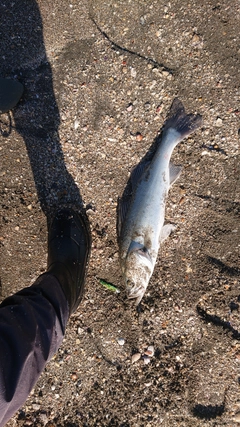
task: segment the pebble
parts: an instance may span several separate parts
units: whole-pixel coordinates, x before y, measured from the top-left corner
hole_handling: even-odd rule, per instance
[[[203,41],[199,35],[195,34],[194,34],[191,41],[192,46],[200,48],[204,47],[203,46]]]
[[[131,77],[136,78],[137,73],[135,69],[133,68],[131,68]]]
[[[153,80],[151,85],[150,86],[150,90],[152,90],[156,84],[158,82],[155,80]]]
[[[163,104],[159,104],[156,109],[157,114],[158,113],[161,113],[163,109]]]
[[[222,119],[218,117],[219,118],[217,118],[215,123],[217,127],[221,127],[223,123]]]
[[[234,417],[233,420],[234,422],[239,423],[240,423],[240,412],[237,412]]]
[[[119,345],[123,346],[125,344],[125,340],[122,338],[118,338],[117,342],[118,342]]]
[[[74,129],[76,130],[79,126],[80,123],[78,119],[77,118],[74,122]]]
[[[148,357],[153,357],[154,355],[154,348],[151,344],[150,347],[149,345],[146,351],[145,350],[145,355],[150,356]]]
[[[200,37],[196,34],[194,34],[192,38],[192,43],[199,43],[200,39]]]
[[[144,105],[144,107],[148,112],[150,110],[151,106],[150,102],[146,102]]]
[[[44,426],[48,423],[49,420],[48,419],[47,415],[44,413],[40,413],[42,414],[39,414],[40,421],[42,422]]]
[[[133,104],[131,102],[127,107],[127,111],[130,112],[131,112],[133,108]]]
[[[139,132],[137,132],[136,135],[136,139],[138,142],[142,141],[143,137],[141,133]]]
[[[136,353],[132,355],[132,360],[131,358],[132,362],[133,363],[134,363],[138,361],[141,357],[141,354],[140,353]]]
[[[150,362],[150,358],[146,355],[143,356],[143,361],[145,365],[149,364]]]
[[[162,74],[164,77],[168,77],[170,74],[168,71],[164,70],[163,69]]]
[[[79,378],[78,377],[76,373],[72,373],[71,378],[74,382],[75,381]]]
[[[35,403],[34,404],[33,402],[32,407],[35,411],[38,411],[40,409],[40,405]]]
[[[77,331],[79,335],[83,334],[84,330],[84,329],[80,327],[79,326]]]

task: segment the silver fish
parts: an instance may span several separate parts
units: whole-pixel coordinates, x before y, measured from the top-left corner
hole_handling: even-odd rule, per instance
[[[154,269],[160,244],[168,237],[175,227],[171,224],[164,224],[166,198],[170,187],[180,175],[181,167],[170,164],[170,160],[173,150],[177,144],[194,131],[201,126],[202,120],[200,115],[186,114],[182,103],[179,99],[174,99],[167,119],[163,128],[161,139],[151,160],[146,162],[141,162],[133,171],[130,178],[131,192],[130,196],[121,198],[118,203],[119,243],[119,247],[120,263],[126,287],[128,298],[136,299],[136,304],[139,304],[145,292]]]

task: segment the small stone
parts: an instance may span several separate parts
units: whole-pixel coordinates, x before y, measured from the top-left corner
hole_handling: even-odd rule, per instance
[[[223,123],[222,119],[219,117],[217,118],[215,123],[217,127],[221,127]]]
[[[196,34],[194,34],[192,38],[192,44],[195,45],[200,43],[200,37]]]
[[[140,21],[141,25],[145,25],[146,21],[146,15],[140,17]]]
[[[118,342],[119,345],[123,346],[125,344],[125,340],[122,338],[118,338],[117,342]]]
[[[163,109],[163,105],[161,104],[159,104],[156,109],[157,114],[158,113],[161,113]]]
[[[141,357],[141,354],[140,353],[136,353],[134,354],[133,354],[131,359],[132,363],[134,363],[138,361]]]
[[[42,413],[40,415],[39,413],[39,418],[41,422],[42,422],[44,426],[48,423],[48,418],[46,414]]]
[[[162,70],[162,75],[165,77],[167,77],[171,74],[167,71],[165,69],[163,72]]]
[[[27,206],[27,209],[31,211],[32,209],[32,205],[31,204]]]
[[[38,411],[40,409],[40,405],[35,403],[34,404],[33,402],[32,407],[35,411]]]
[[[87,215],[95,215],[95,211],[92,209],[87,209],[86,211]]]
[[[153,357],[154,355],[154,348],[151,344],[150,347],[149,345],[146,351],[145,350],[145,355],[150,356],[148,357]]]
[[[145,365],[149,364],[150,362],[150,358],[146,355],[143,356],[143,361]]]
[[[44,413],[40,413],[39,416],[40,420],[43,424],[45,426],[48,422],[49,421],[47,415]]]
[[[127,111],[130,112],[131,112],[133,108],[133,104],[132,103],[129,103],[128,107],[127,105]]]
[[[133,68],[131,68],[131,77],[136,78],[137,73],[135,69]]]
[[[144,105],[145,110],[148,110],[146,111],[150,110],[151,106],[150,102],[146,102]]]
[[[136,135],[136,139],[138,142],[142,141],[143,137],[141,133],[139,132],[137,132]]]
[[[78,377],[76,373],[72,373],[71,378],[74,382],[75,381],[79,378]]]
[[[239,423],[240,423],[240,412],[237,412],[234,417],[233,420],[234,422]]]
[[[80,123],[78,119],[77,118],[74,122],[74,129],[76,130],[79,126]]]

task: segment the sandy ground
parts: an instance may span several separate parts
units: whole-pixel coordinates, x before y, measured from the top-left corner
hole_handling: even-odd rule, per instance
[[[23,98],[13,112],[0,116],[1,181],[1,299],[32,283],[46,267],[47,216],[51,216],[56,206],[68,203],[86,208],[92,231],[92,253],[84,298],[80,307],[70,319],[64,341],[56,356],[50,361],[26,404],[7,425],[11,426],[68,427],[87,426],[122,427],[183,426],[237,426],[240,422],[240,385],[239,198],[239,174],[240,92],[239,84],[240,46],[239,40],[240,10],[239,0],[202,0],[165,2],[161,0],[97,1],[62,0],[15,1],[2,0],[0,7],[1,25],[0,76],[17,78],[25,87]],[[117,200],[124,190],[131,170],[147,152],[163,124],[174,96],[181,98],[188,112],[199,113],[203,116],[203,127],[176,147],[173,157],[174,163],[182,165],[182,175],[171,189],[167,205],[166,220],[177,225],[177,229],[161,248],[155,270],[139,311],[126,300],[119,264],[116,231],[116,214]],[[117,295],[101,286],[99,277],[117,286],[122,291]],[[148,345],[155,347],[153,357],[145,358]],[[132,356],[140,352],[141,358],[133,363]]]

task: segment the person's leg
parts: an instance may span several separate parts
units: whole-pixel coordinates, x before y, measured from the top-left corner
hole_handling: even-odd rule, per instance
[[[33,286],[26,288],[12,296],[4,300],[0,307],[0,426],[2,427],[24,403],[44,368],[47,361],[52,357],[59,347],[63,339],[69,312],[67,301],[65,296],[59,283],[55,277],[51,275],[42,275]]]
[[[49,231],[48,252],[48,272],[40,276],[32,286],[24,289],[3,301],[0,307],[0,427],[4,426],[11,417],[24,403],[48,361],[58,349],[62,341],[69,315],[76,309],[82,297],[86,270],[90,251],[90,239],[89,232],[83,217],[71,210],[64,209],[56,214]]]

